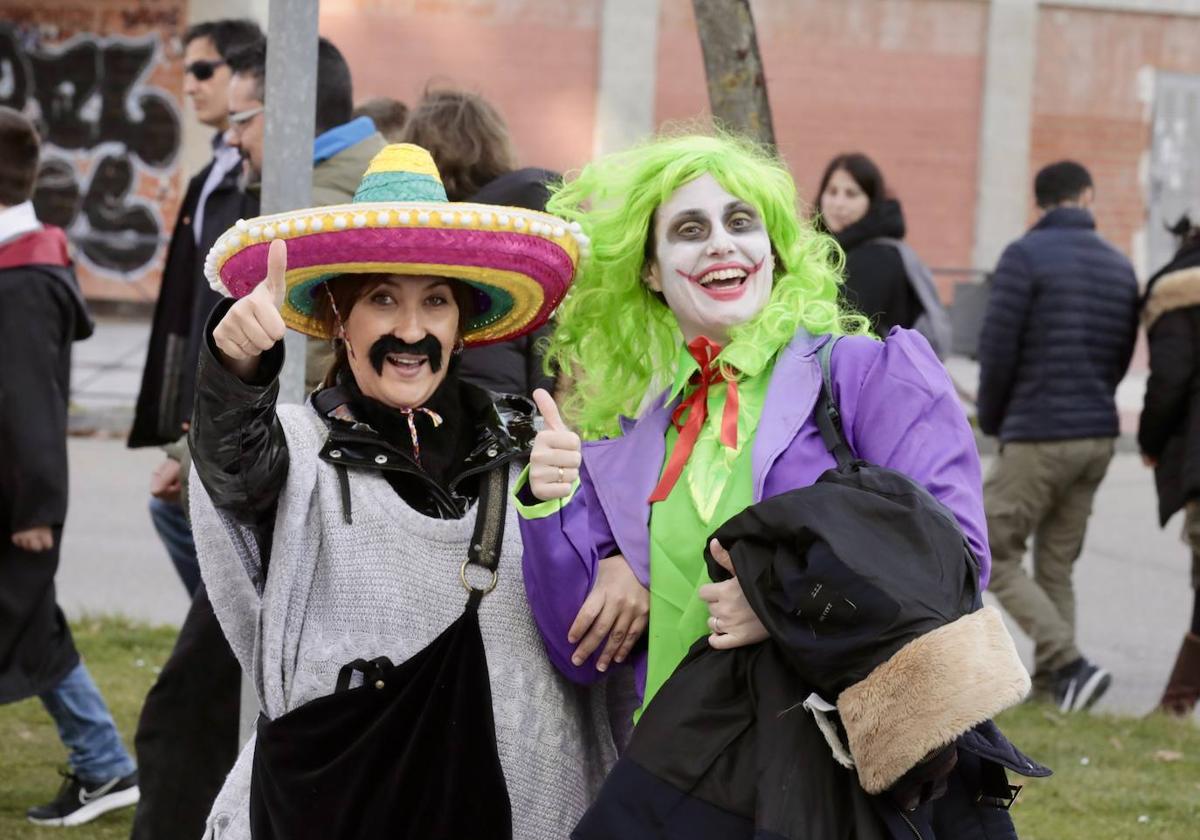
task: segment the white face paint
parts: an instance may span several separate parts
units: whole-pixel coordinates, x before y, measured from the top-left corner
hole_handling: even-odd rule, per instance
[[[655,260],[650,268],[646,283],[664,296],[687,342],[702,335],[719,344],[727,343],[729,329],[754,318],[768,302],[773,284],[773,260],[770,240],[759,212],[749,203],[727,192],[709,173],[682,186],[656,210],[654,225]]]

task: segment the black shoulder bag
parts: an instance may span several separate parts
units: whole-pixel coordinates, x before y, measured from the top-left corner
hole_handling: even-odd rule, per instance
[[[488,667],[478,618],[478,604],[495,586],[505,518],[508,478],[507,466],[492,470],[482,481],[474,534],[459,576],[469,595],[464,613],[423,650],[397,666],[384,657],[355,660],[341,668],[334,693],[314,700],[273,720],[260,717],[252,773],[250,804],[251,833],[254,840],[375,840],[409,838],[428,840],[512,840],[511,809],[496,746]],[[471,586],[466,573],[473,564],[492,574],[483,588]],[[364,675],[361,687],[348,687],[355,671]]]

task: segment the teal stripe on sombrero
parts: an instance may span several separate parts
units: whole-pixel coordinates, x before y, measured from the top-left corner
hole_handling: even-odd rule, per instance
[[[467,329],[467,333],[483,328],[499,321],[508,315],[514,305],[513,297],[509,292],[499,287],[475,281],[467,280],[466,284],[489,298],[490,306],[480,307],[481,312],[470,320]]]
[[[466,332],[469,333],[497,322],[507,316],[514,306],[514,300],[509,292],[497,286],[469,280],[463,282],[488,298],[487,304],[479,307],[481,311],[468,322]],[[297,283],[288,290],[287,295],[288,303],[296,310],[306,316],[312,317],[314,309],[314,297],[321,292],[318,287],[325,282],[340,275],[330,274],[316,277]]]
[[[419,201],[444,202],[448,201],[444,186],[440,181],[428,175],[399,171],[370,173],[363,178],[354,197],[354,202],[415,202]]]

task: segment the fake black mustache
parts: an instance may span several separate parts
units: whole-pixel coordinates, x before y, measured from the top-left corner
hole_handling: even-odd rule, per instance
[[[384,334],[370,348],[368,357],[377,374],[381,375],[387,356],[391,354],[405,354],[425,356],[428,360],[431,371],[435,373],[440,369],[442,362],[442,348],[440,342],[433,336],[428,334],[416,343],[408,343],[391,334]]]

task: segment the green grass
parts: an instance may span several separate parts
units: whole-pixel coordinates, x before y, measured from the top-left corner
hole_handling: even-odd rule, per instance
[[[0,838],[7,840],[53,838],[127,840],[131,830],[133,808],[122,809],[105,815],[84,826],[70,829],[34,827],[25,820],[25,809],[52,799],[61,781],[56,770],[66,765],[66,755],[50,718],[36,698],[0,707]],[[151,628],[118,619],[86,620],[72,624],[77,646],[110,707],[119,730],[131,752],[133,736],[142,702],[172,647],[177,631],[171,628]]]
[[[1026,786],[1012,811],[1022,840],[1194,840],[1200,833],[1200,727],[1193,721],[1178,721],[1156,716],[1144,719],[1097,716],[1064,717],[1043,704],[1025,704],[1004,714],[999,721],[1007,735],[1029,755],[1055,769],[1055,776],[1045,780],[1013,778]],[[53,797],[59,781],[56,771],[66,760],[50,719],[35,700],[0,707],[0,838],[121,838],[129,837],[132,809],[115,812],[77,829],[37,829],[24,821],[25,808]],[[171,648],[176,632],[170,628],[148,628],[117,619],[85,620],[73,625],[77,644],[109,704],[126,743],[131,742],[142,701]]]
[[[1027,754],[1055,770],[1055,775],[1046,779],[1009,779],[1025,786],[1012,812],[1021,840],[1062,840],[1069,837],[1102,840],[1194,840],[1200,835],[1200,729],[1194,721],[1181,721],[1155,715],[1143,719],[1095,715],[1065,716],[1046,704],[1031,703],[1009,710],[997,720],[1007,736]]]

